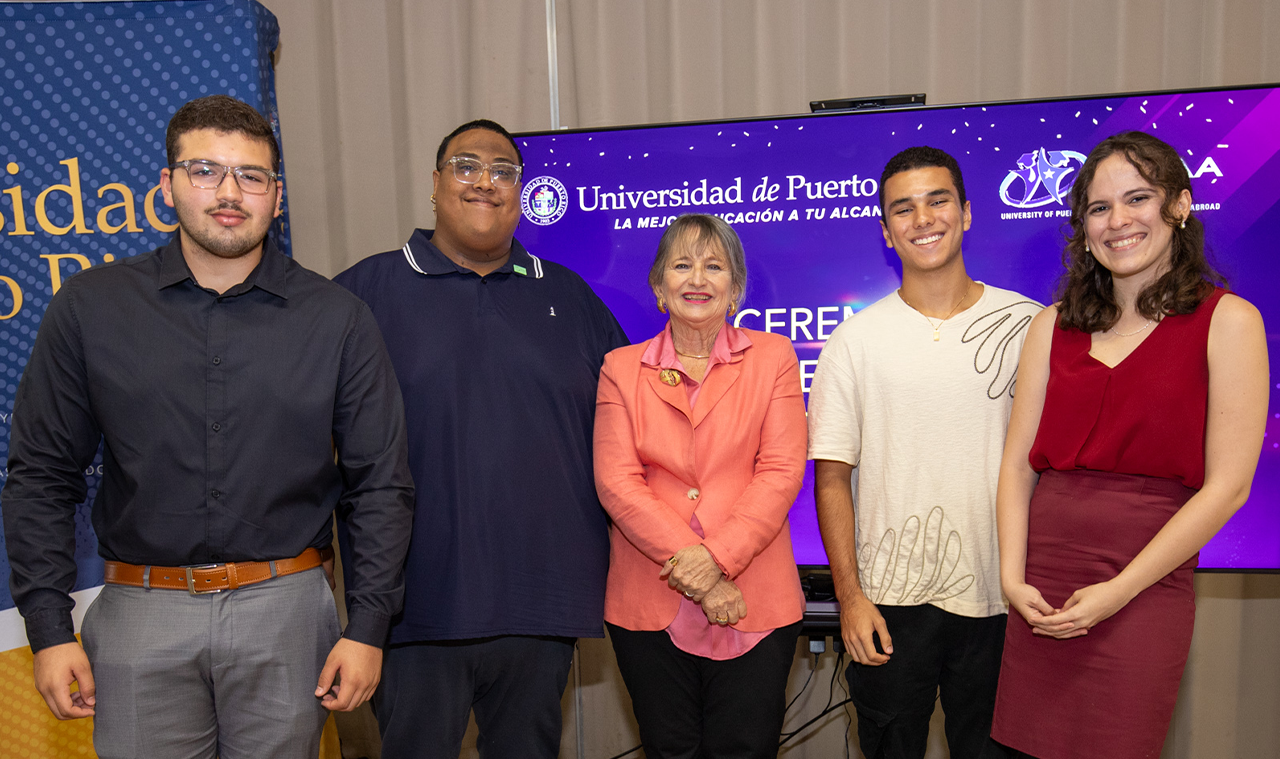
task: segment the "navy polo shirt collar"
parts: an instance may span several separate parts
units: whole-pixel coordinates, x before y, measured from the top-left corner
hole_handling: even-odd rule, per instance
[[[264,242],[262,258],[242,284],[233,287],[222,295],[229,296],[239,295],[256,287],[282,299],[287,299],[287,274],[289,261],[268,238]],[[188,280],[196,283],[181,251],[180,233],[175,233],[169,242],[159,250],[160,268],[157,280],[157,289],[163,289]]]
[[[435,230],[415,229],[408,242],[403,246],[402,251],[409,266],[419,273],[429,276],[436,276],[454,273],[477,275],[474,271],[457,264],[437,248],[431,241]],[[540,279],[543,275],[542,261],[528,252],[519,241],[513,238],[511,251],[507,262],[489,274],[514,274]]]

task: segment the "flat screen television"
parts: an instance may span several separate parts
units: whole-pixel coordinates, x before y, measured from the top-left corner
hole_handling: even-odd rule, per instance
[[[900,285],[899,259],[882,241],[878,197],[880,171],[890,157],[906,147],[931,144],[958,157],[974,219],[964,239],[965,262],[972,277],[1049,303],[1059,273],[1071,184],[1089,150],[1105,137],[1129,129],[1147,130],[1177,148],[1192,177],[1195,211],[1206,225],[1211,253],[1236,293],[1258,305],[1270,330],[1273,399],[1280,388],[1274,337],[1280,333],[1279,257],[1272,237],[1280,222],[1280,86],[1259,86],[921,107],[893,110],[517,134],[526,164],[519,238],[534,254],[565,264],[585,277],[614,312],[633,341],[649,339],[665,325],[645,280],[665,225],[682,212],[714,213],[728,220],[744,241],[750,277],[744,309],[733,319],[741,326],[788,335],[798,352],[806,392],[823,343],[838,323]],[[1200,554],[1202,570],[1280,571],[1280,413],[1272,413],[1250,500]],[[827,564],[816,521],[811,467],[790,516],[796,563],[803,566]]]

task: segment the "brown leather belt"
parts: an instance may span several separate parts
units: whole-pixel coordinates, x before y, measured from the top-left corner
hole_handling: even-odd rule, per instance
[[[295,558],[261,562],[254,561],[184,567],[167,567],[148,565],[138,565],[106,560],[104,578],[107,583],[154,589],[184,590],[194,595],[215,593],[261,582],[275,577],[293,574],[317,567],[334,557],[332,546],[320,550],[309,548]]]

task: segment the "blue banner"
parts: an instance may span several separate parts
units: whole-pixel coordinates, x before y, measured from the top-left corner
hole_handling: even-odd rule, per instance
[[[199,2],[0,3],[0,287],[0,481],[6,480],[10,425],[16,390],[49,299],[67,278],[90,266],[142,253],[166,243],[177,226],[158,186],[161,169],[165,166],[165,132],[170,117],[183,103],[201,96],[224,93],[248,102],[267,116],[279,135],[271,54],[280,32],[274,14],[253,0],[220,0]],[[88,511],[101,475],[100,458],[85,473],[91,496],[76,512],[78,590],[101,585],[102,569]],[[5,552],[0,549],[0,652],[25,645],[25,637],[9,591],[9,568]],[[271,234],[284,252],[290,252],[286,212]]]

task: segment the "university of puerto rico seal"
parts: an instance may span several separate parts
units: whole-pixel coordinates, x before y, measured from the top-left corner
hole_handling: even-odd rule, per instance
[[[541,176],[526,182],[521,195],[521,206],[523,214],[532,222],[543,226],[553,224],[563,216],[568,207],[568,193],[561,181],[549,176]]]

